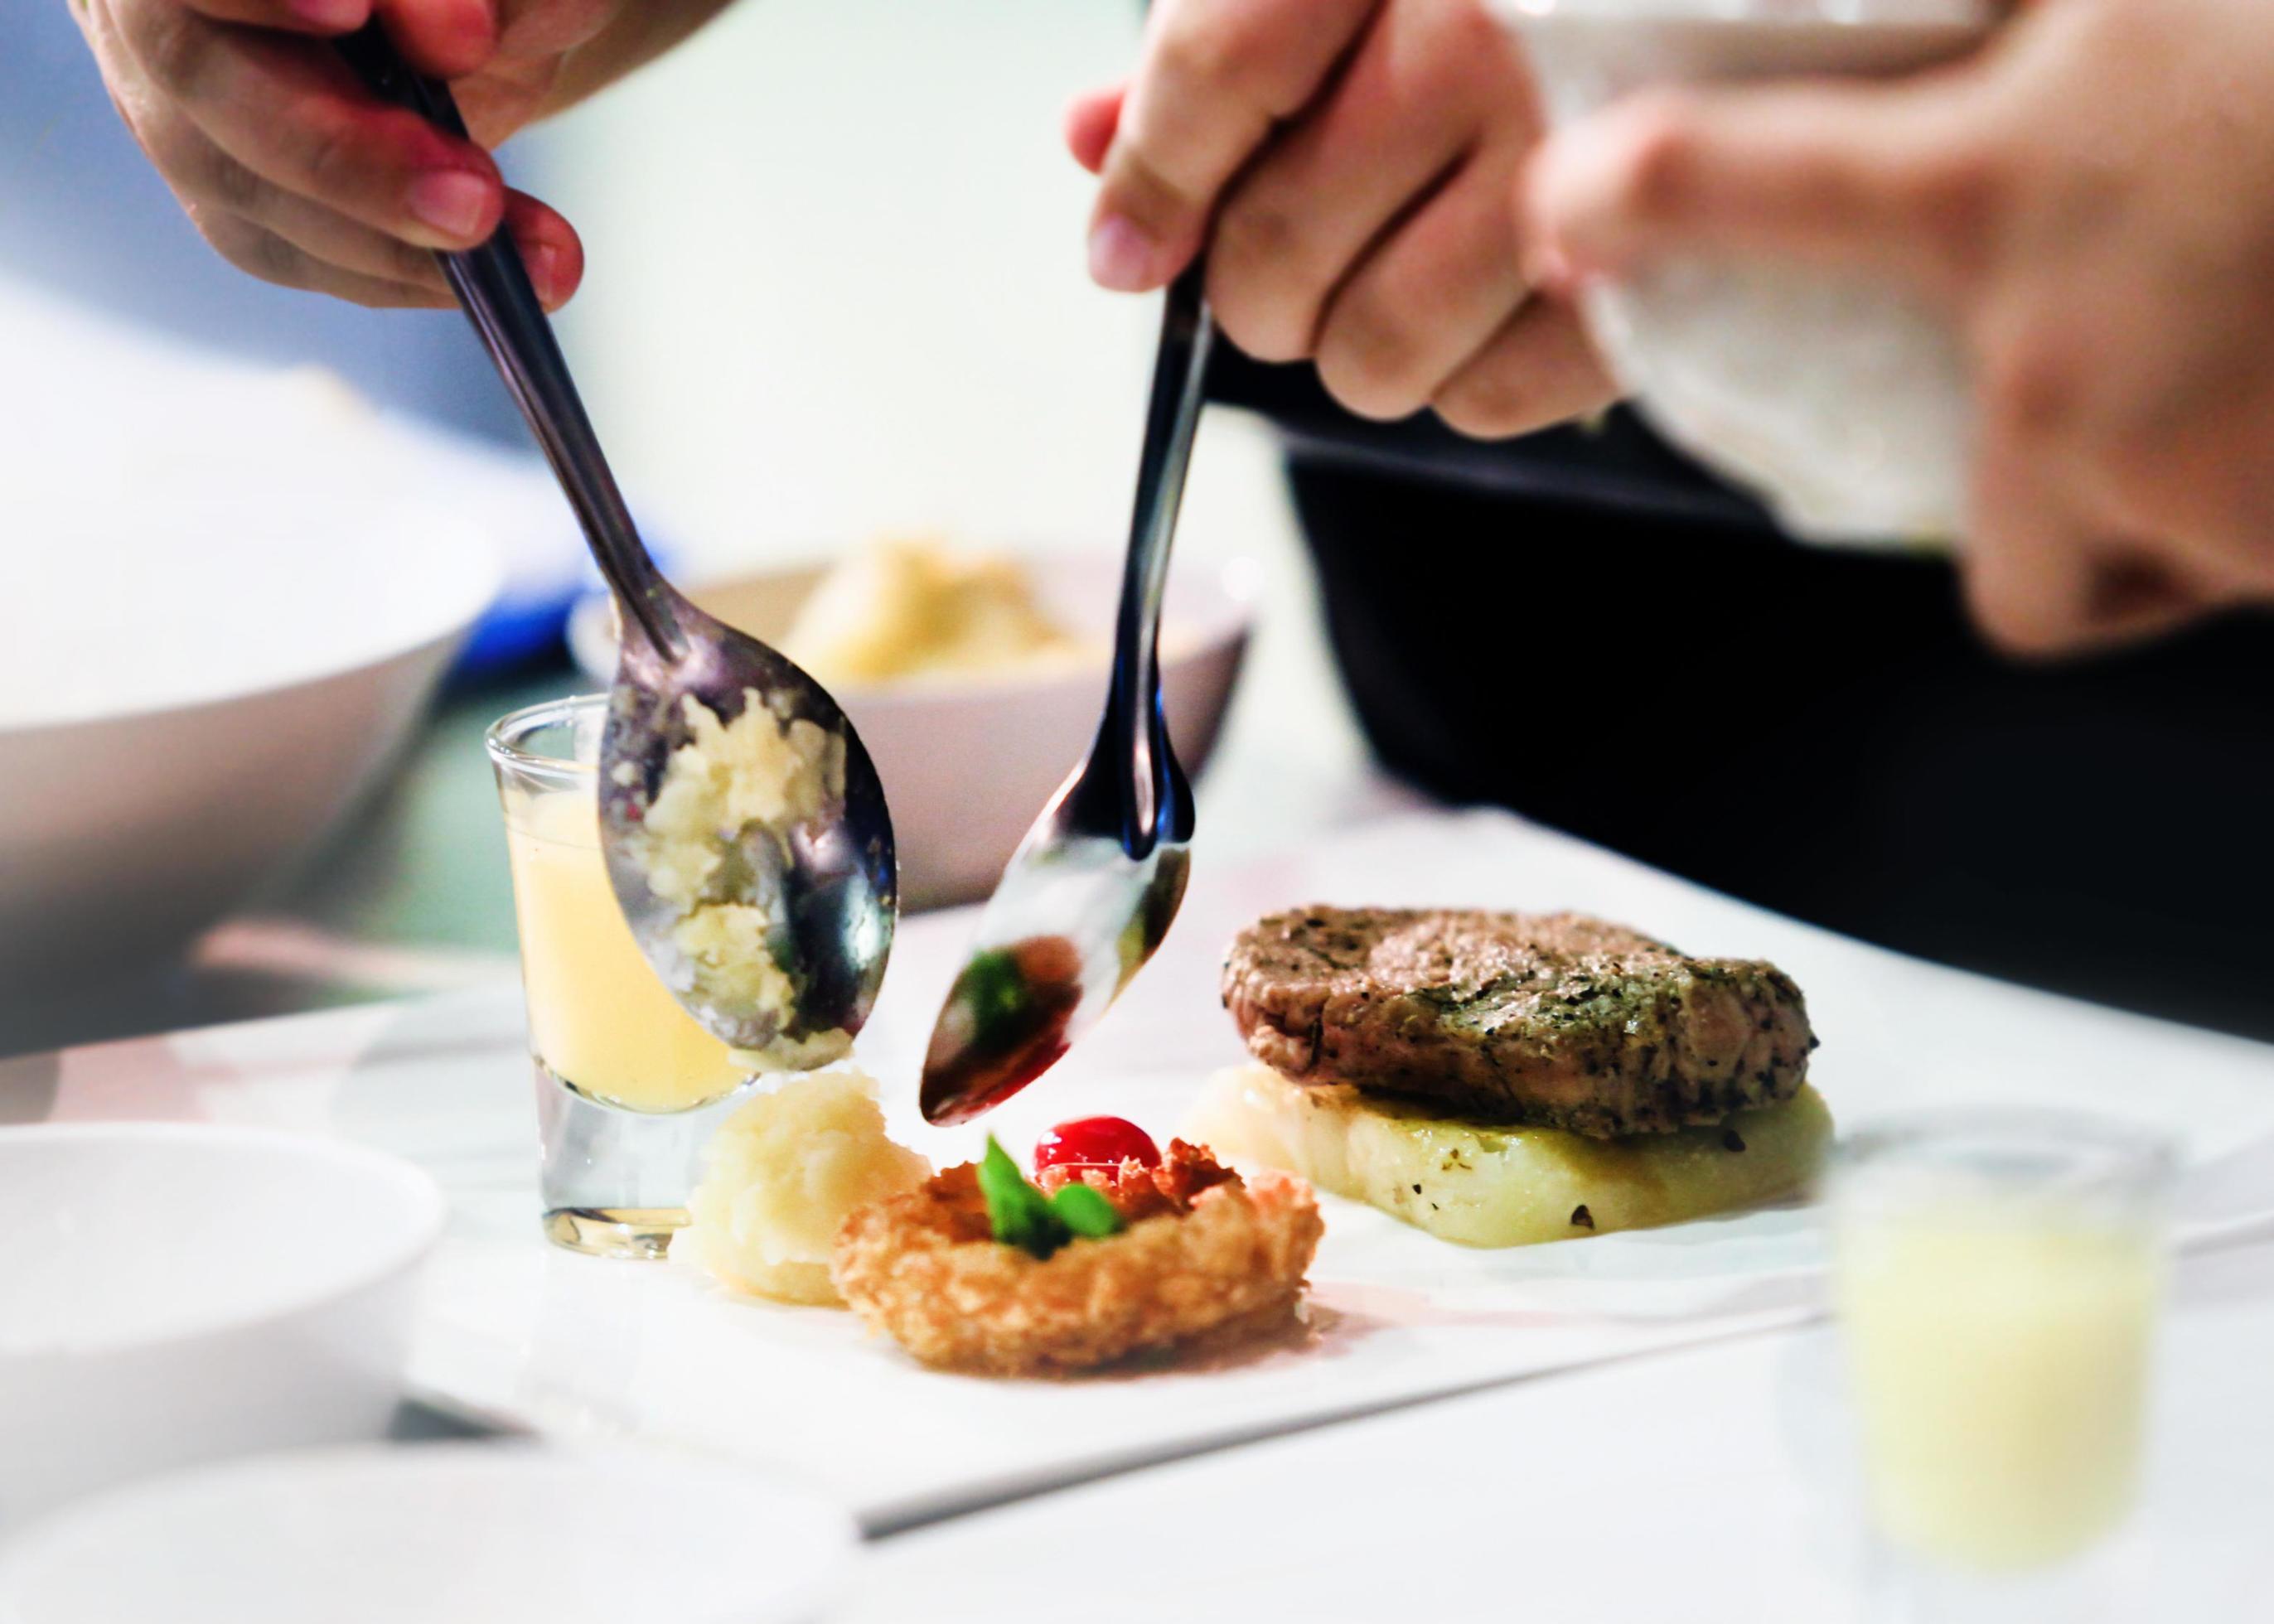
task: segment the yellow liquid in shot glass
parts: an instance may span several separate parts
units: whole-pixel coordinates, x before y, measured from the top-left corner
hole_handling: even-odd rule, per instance
[[[641,955],[608,882],[600,851],[596,799],[590,789],[509,795],[506,819],[531,1038],[536,1057],[566,1085],[584,1094],[636,1111],[664,1114],[700,1107],[735,1091],[750,1075],[724,1042],[709,1034],[681,1009]]]
[[[2151,1347],[2162,1289],[2161,1254],[2154,1236],[2110,1225],[1963,1211],[1854,1221],[1838,1236],[1837,1295],[1864,1438],[1867,1487],[1877,1527],[1892,1545],[1917,1556],[1978,1570],[2018,1570],[2048,1564],[2084,1551],[2124,1519],[2135,1496],[2147,1404]]]

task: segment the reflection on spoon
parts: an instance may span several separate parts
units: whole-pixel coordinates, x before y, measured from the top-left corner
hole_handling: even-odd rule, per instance
[[[927,1120],[942,1124],[968,1120],[998,1104],[1046,1071],[1069,1047],[1066,1029],[1081,999],[1081,954],[1064,936],[1032,936],[1004,947],[982,950],[965,965],[949,994],[926,1055],[921,1100]]]
[[[1106,840],[1064,847],[1050,863],[1022,872],[1019,886],[999,892],[988,914],[1008,942],[983,942],[960,973],[945,1000],[926,1056],[920,1099],[925,1119],[938,1125],[970,1120],[1004,1101],[1047,1071],[1104,1011],[1155,951],[1176,915],[1189,872],[1189,853],[1182,846],[1161,845],[1143,862],[1130,862],[1115,841]],[[1063,927],[1054,935],[1035,929],[1045,921]]]

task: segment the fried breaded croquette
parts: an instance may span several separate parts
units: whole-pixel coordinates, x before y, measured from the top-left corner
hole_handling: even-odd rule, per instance
[[[1159,1169],[1132,1162],[1083,1176],[1114,1201],[1127,1227],[1107,1237],[1073,1241],[1044,1259],[994,1240],[975,1163],[949,1168],[914,1192],[856,1210],[837,1236],[831,1277],[849,1306],[872,1327],[887,1332],[920,1361],[937,1366],[1003,1375],[1039,1375],[1090,1369],[1136,1353],[1266,1333],[1291,1323],[1323,1226],[1310,1186],[1291,1176],[1267,1173],[1250,1180],[1218,1165],[1204,1148],[1172,1141]]]

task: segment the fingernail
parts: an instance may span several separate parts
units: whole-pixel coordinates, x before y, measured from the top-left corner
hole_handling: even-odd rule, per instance
[[[369,18],[369,0],[290,0],[290,9],[295,16],[313,27],[330,32],[346,32],[360,27]]]
[[[1124,215],[1108,215],[1093,228],[1088,243],[1089,274],[1098,285],[1114,291],[1145,292],[1153,283],[1157,249],[1153,240]]]
[[[478,229],[488,207],[491,188],[481,177],[463,170],[437,170],[418,177],[410,185],[407,200],[410,212],[425,223],[451,237],[471,237]]]

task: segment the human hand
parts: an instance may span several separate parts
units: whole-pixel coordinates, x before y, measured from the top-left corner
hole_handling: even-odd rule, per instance
[[[502,222],[518,244],[540,297],[553,308],[568,299],[583,274],[583,247],[560,214],[526,194],[506,189],[486,149],[546,109],[571,52],[597,41],[634,0],[82,0],[74,7],[119,112],[202,234],[227,259],[262,279],[374,305],[440,306],[451,301],[431,251],[476,246]],[[449,79],[475,141],[459,141],[366,91],[328,41],[363,26],[376,11],[406,59],[419,71]]]
[[[1118,291],[1163,287],[1207,244],[1209,295],[1220,328],[1239,348],[1264,361],[1314,360],[1328,390],[1356,414],[1389,420],[1429,407],[1455,429],[1485,438],[1516,434],[1600,407],[1613,393],[1570,304],[1531,287],[1507,195],[1541,129],[1529,77],[1508,38],[1476,0],[1158,0],[1138,70],[1127,86],[1081,98],[1068,115],[1067,146],[1102,180],[1089,239],[1092,277]]]
[[[1963,564],[1976,618],[1996,642],[2019,653],[2077,650],[2141,638],[2226,604],[2274,597],[2274,38],[2259,0],[2039,0],[1975,58],[1909,81],[1650,93],[1559,133],[1537,154],[1522,191],[1535,274],[1560,288],[1698,250],[1870,268],[1909,281],[1950,316],[1970,357],[1979,412],[1972,514]]]

